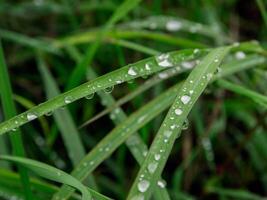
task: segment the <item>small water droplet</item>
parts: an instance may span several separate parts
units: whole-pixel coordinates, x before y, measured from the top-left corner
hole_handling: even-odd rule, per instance
[[[137,73],[134,69],[133,67],[130,67],[128,71],[128,74],[132,76],[136,76],[137,74]]]
[[[156,154],[155,153],[154,158],[156,161],[160,160],[161,156],[160,154]]]
[[[149,71],[150,70],[151,70],[150,64],[146,63],[145,65],[145,69]]]
[[[158,163],[154,161],[150,162],[152,163],[149,163],[147,168],[150,174],[153,174],[156,170],[158,166]]]
[[[104,89],[105,94],[106,93],[111,93],[113,91],[114,87],[115,86],[111,86]]]
[[[159,66],[164,67],[170,67],[174,65],[169,61],[169,54],[162,54],[158,56],[157,55],[156,60]]]
[[[182,130],[184,130],[188,129],[189,125],[189,121],[190,120],[186,119],[183,124],[182,126]]]
[[[169,31],[177,31],[181,29],[182,27],[182,23],[176,20],[172,20],[168,21],[166,25],[166,29]]]
[[[175,110],[175,114],[179,116],[180,115],[184,112],[180,109],[178,108],[176,109]]]
[[[73,100],[74,99],[70,96],[66,96],[68,97],[65,97],[64,102],[67,104],[71,103]]]
[[[164,132],[164,136],[168,138],[172,135],[172,131],[167,130],[165,131]]]
[[[138,190],[143,193],[144,192],[149,188],[150,184],[150,182],[146,180],[141,180],[138,184]]]
[[[163,181],[159,180],[157,183],[157,185],[161,188],[165,188],[166,187],[166,183]]]
[[[243,51],[239,51],[235,53],[235,55],[236,59],[241,60],[245,58],[246,56],[246,55]]]
[[[217,63],[218,61],[219,63],[219,58],[218,60],[217,58],[213,61]]]
[[[85,98],[89,100],[92,99],[93,99],[93,98],[95,94],[96,93],[92,93],[88,95],[85,97]]]
[[[183,95],[181,98],[182,103],[184,104],[188,104],[191,99],[191,97],[187,95]]]
[[[191,61],[192,62],[188,61],[185,61],[181,63],[182,67],[186,69],[191,69],[195,66],[195,62]]]
[[[37,118],[37,115],[33,113],[28,113],[27,116],[28,121],[29,121],[33,120]]]
[[[162,79],[164,79],[168,78],[168,74],[163,72],[162,72],[158,74],[158,77]]]

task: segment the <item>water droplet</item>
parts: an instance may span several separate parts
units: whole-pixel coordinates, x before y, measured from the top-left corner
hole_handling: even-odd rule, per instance
[[[180,109],[178,108],[176,109],[175,110],[175,114],[179,116],[180,115],[184,112]]]
[[[212,79],[213,75],[212,73],[208,73],[207,76],[207,80],[210,81]]]
[[[138,184],[138,190],[143,193],[144,192],[149,188],[150,184],[150,182],[146,180],[141,180]]]
[[[194,91],[192,90],[190,90],[189,93],[190,94],[192,95]]]
[[[246,56],[246,54],[244,52],[240,51],[236,52],[235,55],[236,59],[240,60],[245,58]]]
[[[37,118],[37,115],[33,113],[28,113],[27,116],[28,121],[29,121],[33,120]]]
[[[158,56],[157,55],[156,60],[159,66],[164,67],[169,67],[173,66],[171,62],[169,60],[169,54],[162,54]]]
[[[185,61],[181,63],[182,67],[186,69],[192,69],[195,65],[196,64],[192,61],[193,62]]]
[[[51,112],[48,112],[44,115],[48,116],[51,116],[53,113],[53,111],[49,111]]]
[[[151,70],[150,64],[146,63],[145,66],[146,71],[147,70]]]
[[[218,60],[217,58],[213,61],[217,63],[218,61],[219,63],[219,58]]]
[[[164,136],[168,138],[172,135],[172,131],[167,130],[165,131],[164,132]]]
[[[158,163],[154,161],[153,161],[147,165],[149,166],[147,167],[150,174],[153,174],[156,170],[158,166]]]
[[[157,183],[157,185],[161,188],[165,188],[166,184],[164,181],[159,180]]]
[[[186,119],[183,124],[182,126],[182,130],[184,130],[188,129],[189,125],[189,121],[190,120]]]
[[[65,97],[64,102],[67,104],[71,103],[73,100],[74,99],[70,96],[66,96],[68,97]]]
[[[134,71],[133,67],[130,67],[128,71],[128,74],[132,76],[136,76],[137,74],[135,70]]]
[[[123,82],[121,80],[117,80],[116,83],[119,84]]]
[[[169,20],[171,21],[168,21],[166,25],[166,29],[169,31],[177,31],[181,29],[182,25],[182,23],[178,21],[174,20]]]
[[[105,94],[106,93],[111,93],[113,91],[114,87],[115,86],[111,86],[104,89]]]
[[[158,74],[158,77],[162,79],[164,79],[168,78],[168,74],[163,72],[162,72]]]
[[[161,156],[160,154],[156,154],[155,153],[154,158],[156,161],[160,160]]]
[[[196,55],[198,55],[200,52],[200,50],[198,49],[194,49],[193,53]]]
[[[181,98],[182,103],[184,104],[188,104],[188,103],[191,99],[191,97],[187,95],[183,95]]]
[[[95,94],[96,93],[92,93],[88,95],[85,97],[85,98],[89,100],[92,99],[93,99],[93,98]]]

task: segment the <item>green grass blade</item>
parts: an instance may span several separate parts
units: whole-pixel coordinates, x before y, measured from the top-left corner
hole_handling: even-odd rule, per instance
[[[182,87],[183,89],[179,91],[174,103],[169,111],[158,132],[151,146],[148,154],[140,169],[132,186],[127,199],[140,198],[149,199],[154,187],[156,186],[162,171],[167,161],[167,159],[171,151],[173,145],[177,137],[179,137],[183,124],[187,117],[194,104],[204,90],[210,80],[211,77],[219,66],[225,56],[229,52],[229,47],[218,48],[210,52],[190,74],[185,82]],[[160,160],[155,160],[155,155],[160,155]]]
[[[136,7],[141,0],[126,0],[116,9],[111,17],[103,28],[97,36],[96,34],[96,39],[87,49],[85,55],[79,64],[76,66],[71,74],[66,88],[67,90],[76,86],[79,85],[82,80],[83,77],[85,77],[87,67],[90,66],[99,47],[108,30],[118,21],[122,18],[127,15],[127,13]]]
[[[68,153],[68,155],[74,167],[75,166],[81,161],[81,160],[85,155],[85,150],[82,142],[80,138],[79,133],[73,120],[70,113],[67,108],[63,109],[60,109],[53,112],[53,116],[59,129],[65,145]],[[38,61],[38,67],[44,83],[47,96],[48,99],[56,96],[60,94],[60,92],[58,88],[54,79],[48,69],[43,59],[41,54],[39,53],[37,57]],[[96,184],[92,175],[91,175],[88,181],[90,187],[97,188]]]
[[[6,30],[0,29],[0,37],[7,40],[15,41],[20,44],[23,45],[25,45],[34,48],[41,49],[47,52],[49,52],[55,54],[59,54],[59,52],[57,48],[56,48],[52,45],[42,40],[39,40],[28,37],[18,33]]]
[[[14,102],[12,98],[12,89],[9,76],[7,67],[5,63],[4,54],[2,47],[1,40],[0,41],[0,83],[1,99],[5,118],[7,119],[11,118],[16,115],[16,110]],[[20,156],[25,156],[25,152],[23,144],[23,142],[20,130],[19,129],[17,130],[13,130],[14,133],[10,135],[9,136],[12,146],[13,155]],[[30,200],[32,199],[32,195],[30,187],[28,174],[26,169],[20,166],[18,166],[19,171],[21,176],[21,180],[23,184],[25,191],[25,195],[26,199]]]
[[[26,167],[35,173],[44,178],[57,182],[66,184],[71,186],[78,190],[82,193],[82,199],[84,200],[88,200],[92,199],[90,193],[86,187],[79,181],[70,175],[58,169],[46,164],[33,160],[19,157],[11,156],[6,156],[0,155],[0,159],[17,163],[22,165]]]
[[[264,22],[266,27],[267,27],[267,14],[264,2],[261,0],[256,0],[257,4],[259,8]]]
[[[219,86],[226,89],[236,93],[247,97],[253,100],[254,102],[259,103],[265,107],[266,109],[267,107],[267,96],[260,94],[245,87],[225,80],[218,80],[217,83]]]
[[[33,108],[10,119],[0,124],[0,135],[31,121],[47,113],[54,111],[58,108],[65,106],[77,100],[85,97],[98,91],[103,90],[106,88],[117,85],[130,80],[134,79],[138,77],[146,76],[165,69],[168,67],[179,65],[182,61],[194,59],[197,56],[193,54],[193,50],[183,50],[181,51],[171,52],[167,54],[162,54],[158,56],[145,59],[135,63],[126,66],[106,74],[86,83],[83,84],[69,91],[59,95],[54,98],[47,101]]]

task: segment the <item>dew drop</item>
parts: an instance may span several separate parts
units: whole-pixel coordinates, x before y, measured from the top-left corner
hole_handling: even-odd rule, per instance
[[[174,20],[169,20],[171,21],[168,21],[166,25],[166,29],[169,31],[177,31],[181,29],[182,25],[182,23],[178,21]]]
[[[137,74],[135,70],[134,71],[133,67],[130,67],[128,71],[128,74],[132,76],[136,76]]]
[[[163,72],[162,72],[158,74],[158,77],[162,79],[164,79],[168,78],[168,74]]]
[[[146,180],[141,180],[138,184],[138,190],[143,193],[144,192],[149,188],[150,184],[150,182]]]
[[[212,79],[213,75],[212,73],[208,73],[207,76],[207,80],[210,81]]]
[[[92,93],[88,95],[85,97],[85,98],[89,100],[92,99],[93,99],[93,98],[95,94],[96,93]]]
[[[113,91],[114,87],[115,86],[111,86],[104,89],[105,94],[106,93],[111,93]]]
[[[180,109],[178,108],[176,109],[175,110],[175,114],[179,116],[180,115],[184,112]]]
[[[145,66],[146,71],[147,70],[151,70],[150,64],[146,63]]]
[[[236,59],[241,60],[245,58],[246,56],[246,54],[244,52],[240,51],[236,52],[235,55]]]
[[[158,166],[158,163],[154,161],[150,162],[152,163],[149,163],[147,168],[150,174],[153,174],[156,170]]]
[[[188,129],[189,125],[189,123],[188,119],[186,119],[183,124],[182,126],[182,130],[184,130]]]
[[[164,132],[164,136],[168,138],[172,135],[172,131],[167,130]]]
[[[159,180],[157,183],[157,185],[161,188],[165,188],[166,187],[166,183],[163,181]]]
[[[184,104],[188,104],[191,99],[191,97],[187,95],[183,95],[181,98],[182,103]]]
[[[33,113],[28,113],[27,116],[28,121],[29,121],[33,120],[37,118],[37,115]]]
[[[66,96],[68,97],[65,97],[64,102],[67,104],[71,103],[73,100],[74,99],[70,96]]]
[[[219,63],[219,58],[218,60],[217,58],[213,61],[217,63],[218,61]]]
[[[160,160],[161,156],[160,154],[156,154],[155,153],[154,158],[156,161]]]
[[[193,62],[185,61],[181,63],[182,67],[186,69],[192,69],[195,65],[195,63]]]
[[[164,67],[170,67],[174,65],[169,61],[169,54],[162,54],[158,56],[157,55],[156,60],[159,66]]]

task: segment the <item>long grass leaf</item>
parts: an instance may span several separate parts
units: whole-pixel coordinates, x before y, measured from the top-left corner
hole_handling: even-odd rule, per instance
[[[12,98],[12,88],[9,76],[7,67],[5,63],[4,53],[2,48],[1,39],[0,41],[0,83],[1,97],[4,114],[5,118],[7,119],[11,118],[16,115],[16,111],[15,104]],[[14,133],[10,135],[9,136],[12,146],[13,155],[20,156],[25,156],[25,152],[22,139],[21,132],[18,128],[17,130],[13,130]],[[21,180],[23,183],[23,187],[24,185],[26,199],[30,200],[32,199],[32,195],[30,187],[28,174],[26,169],[20,166],[18,166],[19,171],[21,176]]]
[[[172,106],[162,124],[150,148],[149,152],[138,173],[132,186],[127,199],[132,199],[137,198],[149,199],[154,187],[158,184],[157,182],[166,163],[170,153],[173,145],[176,139],[180,134],[187,116],[195,103],[201,94],[204,90],[219,65],[222,61],[229,50],[229,47],[222,47],[213,50],[209,53],[191,73],[183,85],[181,90],[178,93],[173,105]],[[156,155],[160,155],[160,159],[155,159]]]
[[[45,114],[56,110],[56,109],[66,105],[72,103],[77,100],[85,97],[96,92],[112,86],[117,85],[122,83],[142,76],[146,76],[159,71],[166,69],[168,67],[179,65],[182,61],[194,59],[194,58],[199,56],[195,55],[192,50],[181,50],[183,51],[178,51],[160,55],[155,57],[145,59],[136,63],[127,65],[127,66],[121,68],[99,77],[93,80],[83,84],[69,91],[59,95],[54,98],[47,101],[33,108],[10,119],[0,124],[0,135],[31,121]]]
[[[1,154],[0,159],[17,163],[22,165],[26,167],[40,176],[47,179],[72,186],[78,190],[82,193],[83,200],[88,200],[92,199],[90,193],[86,187],[80,182],[76,179],[63,171],[46,164],[33,160],[25,158],[18,157],[12,156],[6,156],[2,155]]]

